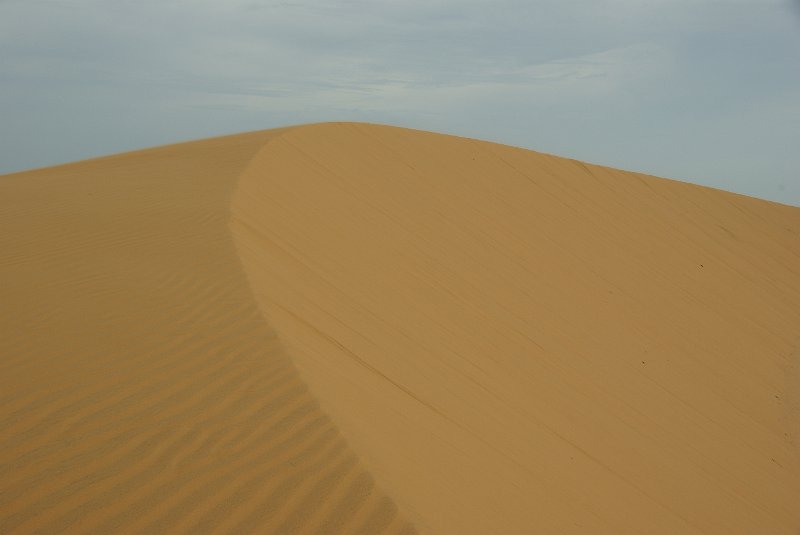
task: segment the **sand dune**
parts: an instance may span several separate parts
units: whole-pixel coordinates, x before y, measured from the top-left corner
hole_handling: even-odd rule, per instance
[[[0,533],[203,533],[796,534],[800,526],[800,209],[714,190],[474,140],[375,125],[332,123],[267,131],[174,145],[0,177]]]

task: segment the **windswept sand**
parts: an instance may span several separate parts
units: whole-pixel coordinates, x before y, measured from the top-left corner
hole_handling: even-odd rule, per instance
[[[375,125],[332,123],[253,133],[158,148],[0,177],[0,533],[371,533],[492,534],[792,534],[800,533],[800,209],[710,189],[474,140]]]

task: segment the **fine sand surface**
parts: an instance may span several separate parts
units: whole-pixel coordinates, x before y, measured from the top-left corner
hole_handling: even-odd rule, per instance
[[[800,209],[702,187],[612,169],[486,142],[390,127],[345,123],[325,123],[191,142],[0,177],[0,533],[138,533],[725,534],[800,534]]]

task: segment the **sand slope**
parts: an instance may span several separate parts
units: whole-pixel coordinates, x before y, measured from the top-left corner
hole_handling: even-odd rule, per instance
[[[800,209],[718,191],[467,139],[380,126],[342,123],[305,126],[190,143],[0,177],[0,532],[79,532],[470,533],[795,534],[800,523]]]
[[[166,147],[0,178],[0,487],[0,533],[340,533],[411,533],[392,502],[382,494],[299,377],[270,327],[264,321],[253,298],[229,233],[230,196],[246,162],[277,132],[265,132]]]

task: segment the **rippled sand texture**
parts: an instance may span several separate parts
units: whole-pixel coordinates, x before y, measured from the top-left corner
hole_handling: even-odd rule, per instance
[[[412,533],[392,502],[381,492],[298,374],[253,298],[228,230],[231,194],[246,163],[276,132],[263,132],[161,148],[8,176],[0,177],[0,533],[363,533]]]
[[[800,209],[704,188],[473,140],[376,125],[332,123],[252,133],[164,147],[0,177],[0,533],[120,533],[743,534],[798,534],[800,516]]]

